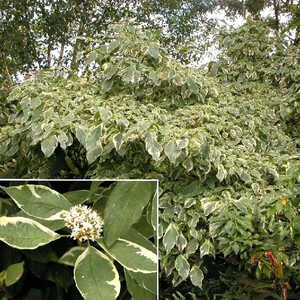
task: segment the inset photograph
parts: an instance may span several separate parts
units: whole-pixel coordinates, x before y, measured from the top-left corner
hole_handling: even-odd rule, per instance
[[[75,299],[96,300],[157,299],[158,280],[157,224],[158,180],[139,181],[131,180],[114,181],[68,180],[34,180],[20,181],[0,181],[0,299],[41,300],[54,300]]]

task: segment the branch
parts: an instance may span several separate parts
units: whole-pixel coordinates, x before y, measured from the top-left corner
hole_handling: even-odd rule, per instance
[[[3,68],[2,66],[1,70],[6,78],[7,78],[8,84],[9,82],[9,87],[7,88],[11,88],[14,84],[13,85],[13,81],[10,74],[8,70],[6,58],[6,56],[4,56],[2,57],[3,63]]]

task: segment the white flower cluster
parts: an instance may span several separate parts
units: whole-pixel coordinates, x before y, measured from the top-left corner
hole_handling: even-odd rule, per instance
[[[99,237],[103,229],[103,222],[102,218],[98,215],[96,211],[94,211],[90,208],[85,205],[77,205],[72,207],[69,211],[65,213],[65,225],[72,230],[71,235],[74,239],[78,239],[80,241],[90,240],[94,240]]]

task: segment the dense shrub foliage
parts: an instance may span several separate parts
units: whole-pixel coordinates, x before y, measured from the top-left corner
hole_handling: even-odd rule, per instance
[[[264,89],[263,85],[267,82],[270,87],[269,89],[276,88],[277,97],[273,96],[274,107],[280,111],[280,115],[285,122],[289,122],[290,130],[293,136],[299,137],[299,111],[299,92],[300,86],[299,79],[300,75],[299,71],[300,57],[299,47],[296,45],[290,45],[285,33],[285,31],[280,32],[276,31],[273,33],[264,23],[249,21],[246,25],[242,26],[235,31],[230,33],[226,32],[220,32],[219,37],[219,41],[220,45],[223,50],[218,62],[210,64],[210,74],[216,76],[223,82],[231,82],[235,86],[244,86],[246,92]]]
[[[291,299],[300,293],[299,244],[299,147],[299,77],[298,50],[291,46],[283,47],[284,41],[278,37],[270,43],[269,35],[261,25],[249,22],[239,30],[222,34],[223,59],[211,64],[208,75],[204,69],[197,70],[183,66],[171,59],[149,32],[141,32],[131,27],[113,27],[117,34],[110,36],[111,42],[90,53],[88,63],[92,65],[85,76],[79,77],[71,74],[64,76],[58,72],[43,72],[13,90],[9,97],[15,112],[5,130],[9,133],[1,149],[3,176],[41,177],[132,178],[158,178],[160,182],[160,224],[159,228],[161,273],[160,295],[162,299],[215,297],[211,299],[271,298],[280,299],[279,295],[287,292]]]

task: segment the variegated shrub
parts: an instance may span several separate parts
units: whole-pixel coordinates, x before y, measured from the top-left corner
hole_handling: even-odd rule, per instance
[[[290,295],[300,293],[299,267],[299,119],[298,97],[299,93],[299,50],[292,46],[282,47],[277,51],[276,45],[281,39],[269,39],[261,25],[248,22],[240,29],[221,35],[221,56],[216,63],[210,64],[209,72],[204,68],[196,69],[184,66],[169,57],[151,32],[142,32],[133,27],[115,25],[103,43],[90,53],[85,74],[81,76],[45,71],[10,92],[9,101],[17,101],[14,114],[10,118],[11,133],[5,138],[2,150],[3,169],[9,174],[17,172],[18,176],[96,178],[156,178],[160,180],[160,220],[159,225],[161,278],[160,293],[163,300],[191,293],[198,299],[205,297],[229,299],[245,297],[276,297],[287,290]],[[4,167],[9,164],[17,166],[15,171]],[[272,64],[273,60],[281,64],[279,68]],[[257,39],[260,47],[253,48]]]

